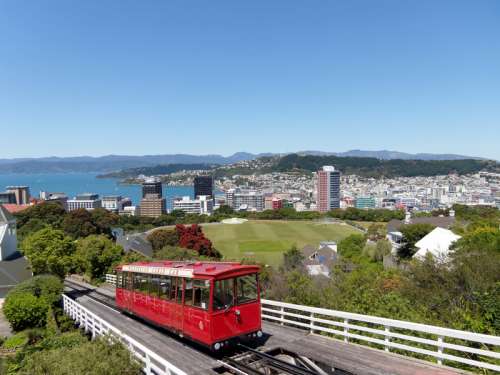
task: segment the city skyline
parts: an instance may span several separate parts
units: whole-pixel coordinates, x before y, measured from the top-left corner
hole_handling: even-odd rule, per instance
[[[23,142],[3,142],[0,158],[26,157],[125,154],[135,155],[177,153],[226,155],[241,151],[282,153],[303,150],[389,149],[409,152],[450,153],[477,156],[499,160],[498,138],[500,130],[500,49],[498,45],[500,3],[493,1],[425,1],[414,3],[392,1],[335,3],[331,2],[255,2],[243,4],[224,1],[216,3],[197,2],[188,7],[182,2],[152,2],[147,5],[121,1],[69,3],[55,0],[30,3],[11,2],[0,5],[0,123],[2,139],[15,139]]]

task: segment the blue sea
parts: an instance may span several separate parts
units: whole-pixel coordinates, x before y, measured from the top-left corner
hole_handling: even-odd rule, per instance
[[[125,197],[130,197],[135,205],[140,203],[141,195],[141,185],[122,185],[118,179],[100,179],[96,178],[97,173],[50,173],[45,174],[0,174],[0,191],[5,190],[5,187],[11,185],[26,185],[30,187],[30,192],[33,197],[38,197],[40,191],[57,192],[65,192],[70,199],[78,194],[87,192],[100,194],[101,198],[104,195],[121,195]],[[175,197],[188,196],[192,197],[194,194],[194,190],[192,186],[163,186],[163,194],[167,201],[167,208],[172,208],[172,202]]]

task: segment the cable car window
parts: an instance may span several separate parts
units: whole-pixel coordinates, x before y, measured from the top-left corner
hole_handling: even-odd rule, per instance
[[[232,306],[234,301],[234,279],[227,279],[223,280],[218,280],[214,283],[213,306],[214,310],[222,310],[228,308]]]
[[[149,275],[145,274],[135,274],[134,281],[134,288],[136,292],[147,294],[148,292]]]
[[[182,299],[183,283],[183,279],[181,278],[177,278],[177,287],[176,302],[180,304],[182,304]]]
[[[116,274],[116,287],[119,288],[123,288],[123,275],[121,271],[117,271]]]
[[[204,280],[194,279],[193,282],[193,303],[192,301],[193,306],[206,310],[208,309],[210,294],[210,280]]]
[[[159,295],[160,299],[168,300],[170,296],[171,282],[171,278],[167,276],[160,276]]]
[[[177,285],[177,278],[175,277],[171,277],[170,280],[170,284],[171,286],[170,291],[170,295],[169,299],[175,301],[176,297]]]
[[[149,294],[154,297],[159,297],[160,277],[160,276],[155,275],[151,275],[151,279],[150,284]]]
[[[123,288],[129,290],[133,289],[132,286],[132,274],[128,272],[123,272],[122,278],[122,282]]]
[[[252,275],[247,275],[236,278],[237,294],[237,303],[241,304],[257,300],[258,293],[257,286],[257,274],[250,274]]]
[[[191,279],[187,279],[185,280],[184,297],[184,304],[188,306],[192,306],[193,304],[193,280]]]

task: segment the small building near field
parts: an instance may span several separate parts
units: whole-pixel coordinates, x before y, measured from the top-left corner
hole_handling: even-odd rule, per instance
[[[417,242],[414,246],[419,250],[414,254],[414,258],[423,259],[429,254],[437,258],[442,258],[440,259],[447,258],[450,252],[450,248],[453,243],[462,237],[458,235],[447,229],[437,227]]]

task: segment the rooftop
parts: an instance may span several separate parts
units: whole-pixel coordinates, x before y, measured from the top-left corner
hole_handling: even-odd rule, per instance
[[[147,273],[186,277],[199,276],[219,276],[223,274],[241,271],[256,272],[260,271],[260,267],[253,265],[245,265],[235,262],[198,262],[164,261],[159,261],[157,262],[138,262],[122,266],[122,270],[126,271]]]

